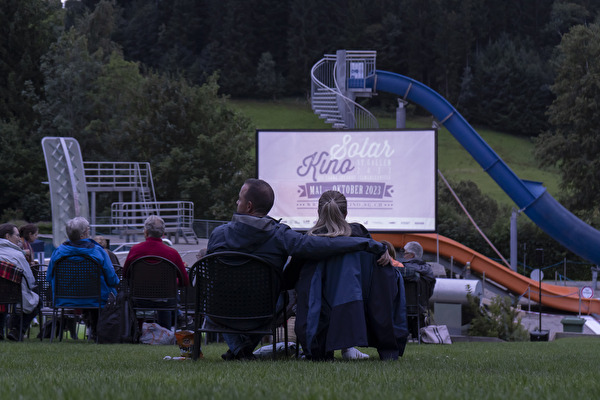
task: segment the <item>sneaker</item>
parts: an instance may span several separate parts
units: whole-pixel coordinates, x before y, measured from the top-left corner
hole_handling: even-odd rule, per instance
[[[38,323],[37,317],[34,317],[33,321],[32,319],[32,326],[35,327],[39,326],[39,321]]]
[[[363,353],[356,349],[357,348],[351,347],[353,348],[343,349],[342,352],[342,356],[344,360],[369,359],[369,355]]]

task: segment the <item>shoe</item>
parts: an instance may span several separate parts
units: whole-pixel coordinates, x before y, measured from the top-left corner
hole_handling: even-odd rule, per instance
[[[7,335],[7,339],[11,341],[19,341],[19,335],[17,330],[15,329],[11,329]]]
[[[251,350],[245,349],[241,349],[235,356],[235,360],[248,361],[257,360],[257,358],[253,353]]]
[[[222,354],[221,357],[224,361],[231,361],[235,360],[235,356],[233,352],[232,351],[228,349],[226,353]]]
[[[34,317],[34,319],[32,321],[32,326],[35,327],[39,326],[39,323],[36,317]]]
[[[352,348],[342,350],[342,356],[344,360],[369,359],[369,355],[363,353],[356,349],[356,348],[352,347]]]
[[[194,322],[193,317],[189,316],[186,316],[182,314],[177,316],[177,325],[183,329],[189,329],[194,327]]]

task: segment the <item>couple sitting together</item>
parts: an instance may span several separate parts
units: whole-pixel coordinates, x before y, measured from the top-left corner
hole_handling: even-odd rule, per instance
[[[336,349],[351,355],[343,358],[363,358],[353,346],[376,347],[381,360],[394,360],[403,354],[408,336],[403,283],[400,273],[390,265],[391,258],[385,245],[372,240],[364,225],[346,223],[347,206],[345,197],[340,192],[330,191],[324,192],[319,201],[317,224],[304,235],[273,219],[267,215],[274,203],[274,191],[268,183],[259,179],[248,179],[241,188],[237,205],[237,211],[230,222],[215,229],[209,239],[207,252],[238,251],[258,256],[274,266],[282,269],[287,286],[297,290],[296,333],[306,358],[313,360],[331,360]],[[225,360],[254,358],[252,352],[260,341],[262,335],[223,334],[230,350],[222,356]]]

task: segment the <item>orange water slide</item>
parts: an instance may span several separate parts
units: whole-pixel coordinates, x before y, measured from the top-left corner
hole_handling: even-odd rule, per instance
[[[471,270],[485,275],[486,278],[505,287],[517,295],[523,295],[530,291],[531,300],[539,302],[539,283],[514,271],[507,267],[447,237],[434,234],[407,234],[381,233],[372,235],[377,240],[387,240],[397,248],[402,247],[409,241],[416,241],[420,243],[425,251],[431,253],[437,253],[439,245],[439,255],[448,258],[453,257],[456,262],[464,265],[470,261]],[[543,305],[548,307],[571,312],[579,313],[579,288],[542,283],[541,288]],[[581,299],[581,313],[588,314],[596,313],[600,314],[600,300],[596,298]]]

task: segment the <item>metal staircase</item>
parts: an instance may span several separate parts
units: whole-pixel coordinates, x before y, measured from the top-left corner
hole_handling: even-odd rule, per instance
[[[370,97],[374,94],[372,89],[366,84],[375,77],[375,67],[376,51],[354,51],[340,50],[334,55],[326,55],[311,68],[311,102],[312,108],[316,114],[337,129],[375,129],[379,127],[376,118],[367,110],[354,100],[358,97]]]
[[[97,227],[104,227],[117,229],[121,234],[134,235],[143,231],[145,219],[151,215],[159,215],[164,219],[167,225],[167,233],[175,235],[176,243],[180,236],[187,242],[199,242],[193,230],[193,202],[157,202],[150,165],[146,162],[83,162],[87,190],[91,195],[91,223],[93,230]],[[111,223],[107,225],[96,224],[96,196],[97,192],[119,192],[119,201],[111,205]],[[131,198],[129,202],[124,201],[123,196],[125,192],[130,192]]]

